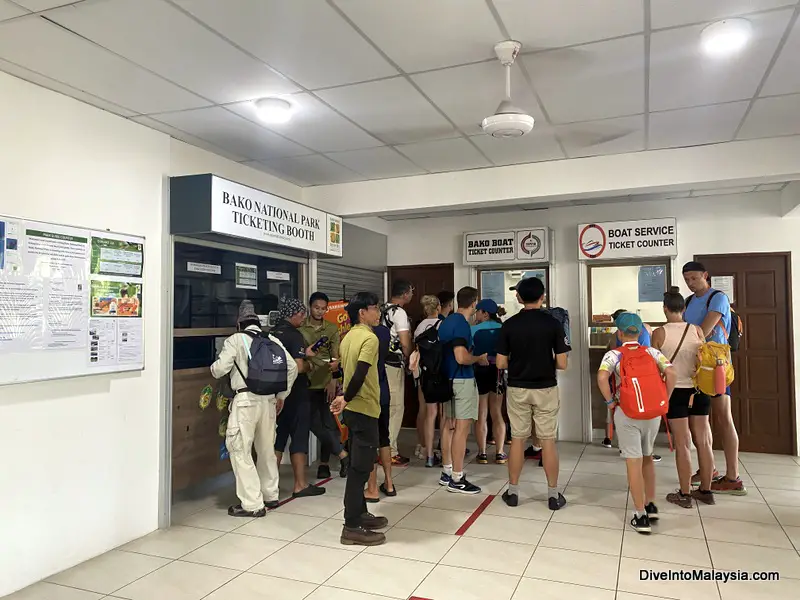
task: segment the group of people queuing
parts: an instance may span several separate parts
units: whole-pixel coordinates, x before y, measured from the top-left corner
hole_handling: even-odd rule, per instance
[[[634,508],[631,526],[640,533],[650,533],[658,517],[654,447],[663,415],[674,439],[679,488],[665,497],[667,501],[683,508],[692,508],[693,501],[709,504],[715,504],[714,494],[746,495],[747,491],[738,473],[738,437],[731,414],[730,383],[733,373],[730,364],[730,351],[735,350],[732,333],[739,337],[738,318],[732,311],[727,295],[711,287],[709,274],[700,262],[688,262],[682,269],[683,278],[692,294],[685,299],[675,286],[664,294],[663,307],[666,323],[654,330],[644,323],[638,314],[621,310],[613,315],[618,331],[602,361],[597,376],[597,383],[609,409],[609,424],[603,446],[612,447],[611,437],[615,431],[621,456],[626,460],[628,481]],[[712,407],[718,430],[721,434],[726,460],[726,472],[722,476],[715,468],[709,417]],[[723,368],[722,362],[728,368],[727,386],[715,389],[703,380],[710,371]],[[716,367],[703,364],[703,358],[715,348],[723,354],[717,354]],[[691,445],[696,447],[699,467],[693,474]]]

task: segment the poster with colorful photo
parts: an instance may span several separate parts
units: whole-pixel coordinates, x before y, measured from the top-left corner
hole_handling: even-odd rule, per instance
[[[143,244],[135,242],[106,238],[92,237],[90,271],[92,275],[101,275],[141,277],[143,268]]]
[[[340,338],[344,337],[346,333],[350,330],[351,326],[348,315],[345,310],[348,302],[339,301],[341,302],[333,302],[329,303],[327,311],[324,316],[324,319],[336,325],[339,331]]]
[[[91,280],[91,317],[142,317],[142,284],[114,281]]]

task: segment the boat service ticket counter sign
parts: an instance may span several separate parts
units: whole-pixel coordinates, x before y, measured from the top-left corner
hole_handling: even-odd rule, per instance
[[[200,234],[213,233],[258,241],[334,257],[341,257],[343,252],[342,221],[340,217],[210,174],[170,177],[171,230],[173,234]]]
[[[549,261],[549,231],[546,227],[484,232],[464,233],[464,264],[477,266],[489,264],[544,263]]]
[[[666,218],[662,219],[584,224],[578,225],[578,259],[586,261],[601,259],[627,259],[653,257],[673,257],[677,255],[677,227],[675,218]]]

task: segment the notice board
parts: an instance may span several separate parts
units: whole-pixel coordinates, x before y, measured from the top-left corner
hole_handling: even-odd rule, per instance
[[[144,238],[128,235],[40,222],[0,215],[0,385],[144,369],[144,315],[143,298]]]

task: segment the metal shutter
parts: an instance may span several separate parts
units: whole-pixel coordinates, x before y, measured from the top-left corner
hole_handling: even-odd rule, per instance
[[[342,300],[343,290],[349,297],[360,291],[368,291],[377,294],[382,304],[383,300],[384,276],[383,271],[376,271],[347,266],[336,262],[319,260],[317,264],[317,286],[318,290],[328,295],[331,301]]]

